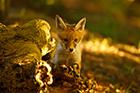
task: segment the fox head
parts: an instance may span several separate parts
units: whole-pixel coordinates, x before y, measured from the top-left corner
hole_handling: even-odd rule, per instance
[[[64,22],[60,16],[56,15],[56,26],[59,31],[58,32],[58,36],[61,41],[62,41],[62,45],[65,49],[71,53],[74,52],[77,47],[82,39],[84,35],[85,28],[86,18],[82,18],[76,25],[71,25]]]

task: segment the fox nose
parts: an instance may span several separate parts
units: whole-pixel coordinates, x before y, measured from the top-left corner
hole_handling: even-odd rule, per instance
[[[73,52],[73,49],[71,48],[68,50],[71,52]]]

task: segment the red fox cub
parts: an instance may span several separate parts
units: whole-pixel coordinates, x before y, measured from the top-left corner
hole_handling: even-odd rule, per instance
[[[85,28],[86,18],[82,18],[76,25],[71,25],[64,22],[60,16],[56,15],[56,25],[58,32],[58,36],[60,40],[60,43],[62,47],[61,51],[64,51],[61,53],[63,53],[62,55],[63,59],[66,59],[62,61],[62,60],[58,62],[59,67],[61,64],[61,66],[64,65],[72,71],[77,75],[79,76],[80,75],[81,65],[81,52],[82,52],[80,44],[85,33],[85,29],[84,31]]]

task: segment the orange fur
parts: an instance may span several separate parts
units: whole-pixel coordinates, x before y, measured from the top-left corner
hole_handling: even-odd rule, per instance
[[[62,49],[65,60],[62,61],[62,59],[59,64],[64,64],[69,67],[73,67],[72,68],[78,75],[80,74],[81,66],[81,51],[82,51],[80,47],[81,47],[81,43],[80,45],[82,39],[83,39],[85,32],[84,28],[85,28],[86,19],[84,18],[83,18],[75,25],[70,25],[65,23],[62,19],[62,18],[57,15],[56,18],[56,26],[58,30],[58,36],[60,40],[60,44],[62,45]]]

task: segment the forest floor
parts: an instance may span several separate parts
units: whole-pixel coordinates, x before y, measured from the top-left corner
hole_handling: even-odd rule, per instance
[[[93,43],[92,40],[88,41],[84,44],[83,59],[83,66],[85,66],[86,73],[92,73],[95,81],[96,81],[95,92],[93,93],[139,93],[140,91],[139,87],[140,85],[140,49],[137,48],[133,46],[124,44],[112,44],[110,40],[108,39],[103,39],[101,40],[97,39],[93,39]]]

